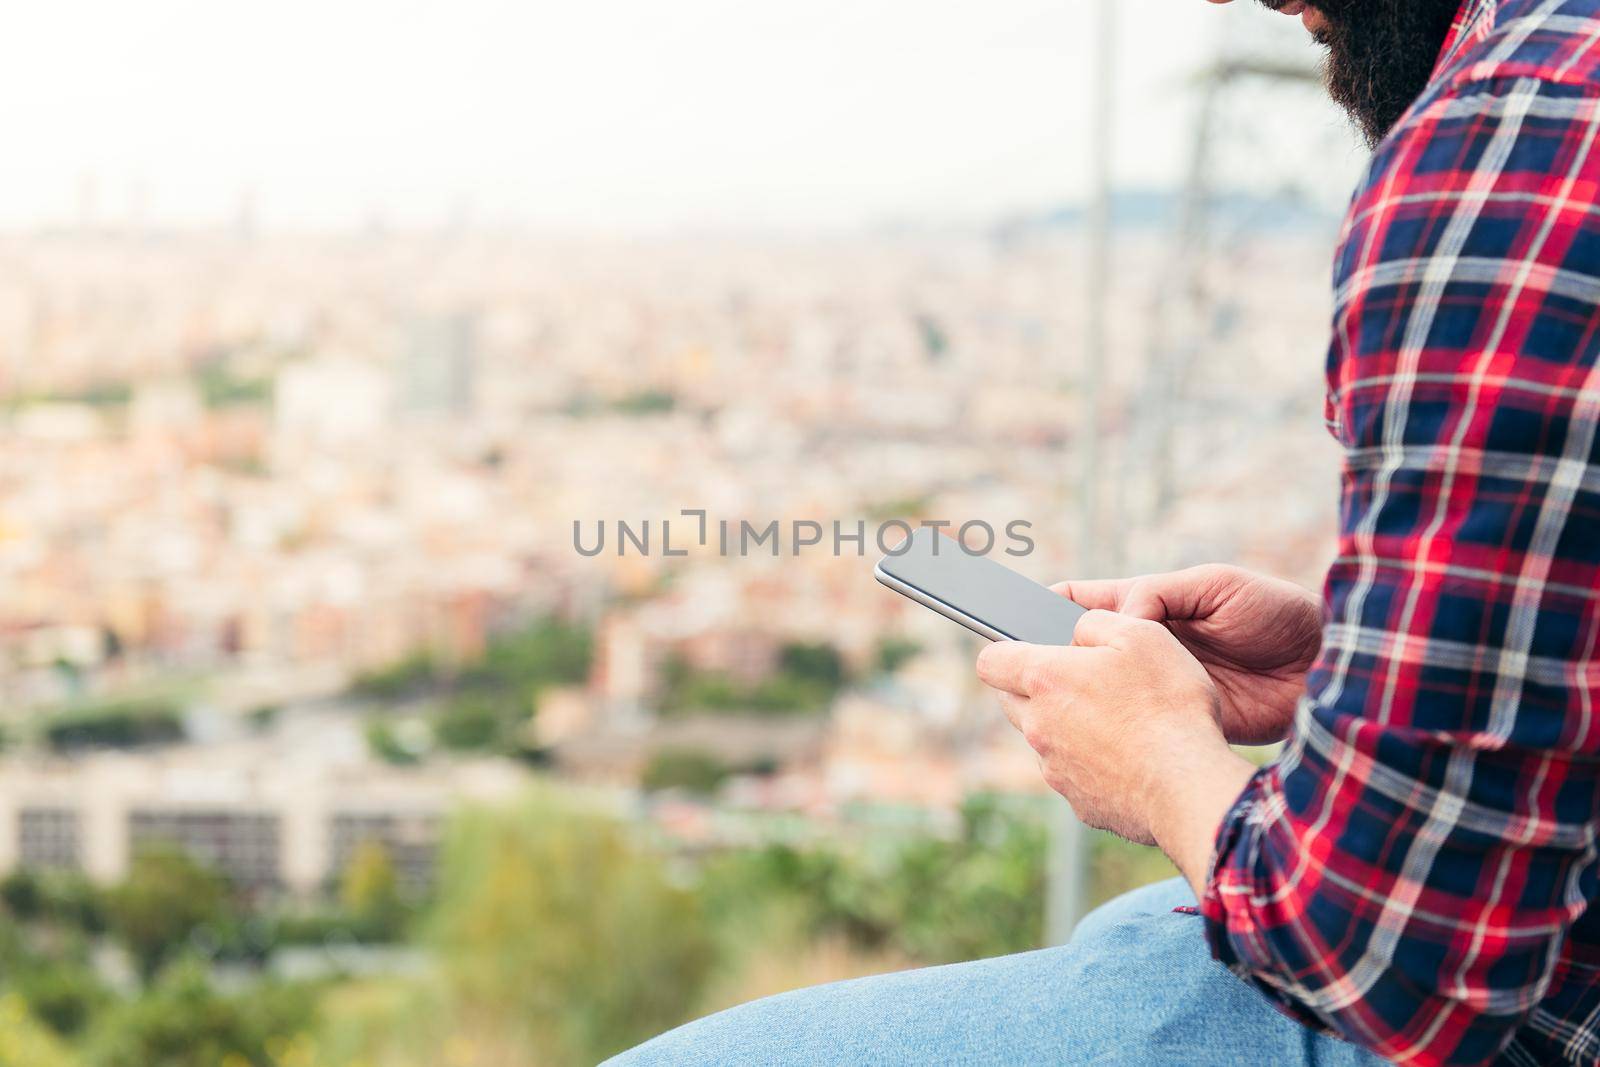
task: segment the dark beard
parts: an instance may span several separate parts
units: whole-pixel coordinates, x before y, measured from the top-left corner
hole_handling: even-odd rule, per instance
[[[1329,26],[1317,37],[1328,50],[1324,80],[1332,99],[1351,115],[1369,145],[1375,148],[1426,87],[1461,0],[1317,0],[1309,5],[1325,15]],[[1273,9],[1283,6],[1285,0],[1262,0]]]

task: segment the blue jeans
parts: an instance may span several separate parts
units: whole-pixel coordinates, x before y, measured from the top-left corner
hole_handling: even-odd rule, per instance
[[[1060,948],[831,984],[758,1000],[671,1031],[610,1061],[609,1067],[660,1065],[838,1065],[965,1064],[1176,1065],[1204,1067],[1263,1064],[1374,1067],[1385,1062],[1369,1053],[1306,1029],[1273,1009],[1262,996],[1209,957],[1199,917],[1171,911],[1195,901],[1184,881],[1176,879],[1126,894],[1083,919],[1069,944]]]

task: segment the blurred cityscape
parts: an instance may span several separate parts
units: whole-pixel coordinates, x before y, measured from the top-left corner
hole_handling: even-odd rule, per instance
[[[0,351],[6,401],[0,467],[0,694],[18,742],[58,709],[119,705],[179,710],[185,735],[239,761],[216,776],[235,783],[280,764],[333,771],[363,760],[361,683],[426,657],[442,678],[470,668],[503,636],[544,618],[579,629],[594,648],[591,668],[541,693],[517,736],[494,738],[583,781],[628,786],[654,747],[691,728],[670,711],[750,711],[736,696],[781,676],[788,652],[817,651],[824,681],[858,679],[811,737],[781,722],[781,784],[766,801],[822,813],[860,797],[948,808],[974,788],[1030,786],[1034,775],[973,691],[962,633],[886,594],[869,579],[876,527],[886,519],[1029,524],[1034,554],[1014,564],[1042,580],[1071,575],[1077,307],[1073,229],[1045,224],[989,234],[897,234],[825,241],[664,240],[646,246],[449,235],[300,240],[215,236],[54,235],[7,240],[0,250]],[[1233,559],[1313,582],[1323,559],[1332,453],[1318,437],[1317,349],[1327,309],[1316,264],[1326,234],[1264,229],[1231,261],[1224,341],[1207,353],[1199,420],[1171,420],[1178,489],[1156,525],[1116,519],[1123,554],[1144,566]],[[1119,291],[1112,423],[1116,490],[1125,510],[1151,507],[1154,468],[1137,416],[1155,292],[1132,284]],[[781,519],[785,544],[738,557],[695,545],[688,509],[760,527]],[[435,755],[438,726],[402,680],[403,703],[381,711],[411,755]],[[1125,273],[1159,288],[1165,235],[1129,227],[1118,247]],[[677,520],[686,558],[623,542],[615,527]],[[927,743],[941,735],[960,761],[906,760],[903,732]],[[663,707],[712,675],[730,688],[701,708]],[[831,531],[818,548],[795,552],[786,532],[800,519]],[[761,747],[758,738],[714,730],[706,743]],[[577,550],[611,526],[614,536],[598,556]],[[832,523],[868,536],[834,545]]]
[[[151,848],[176,845],[252,903],[305,908],[335,898],[362,857],[383,856],[402,902],[430,896],[445,828],[462,806],[515,804],[534,781],[558,782],[581,807],[647,827],[679,854],[798,842],[870,825],[949,836],[973,796],[1043,794],[1032,758],[972,679],[973,639],[872,582],[873,532],[884,520],[1027,523],[1034,553],[1010,563],[1044,581],[1071,575],[1082,233],[1072,217],[1013,220],[987,231],[895,231],[844,238],[577,240],[451,232],[291,238],[228,233],[55,232],[0,240],[0,681],[7,748],[0,776],[0,869],[83,874],[94,886],[125,886]],[[1146,568],[1227,559],[1315,583],[1326,556],[1334,454],[1319,432],[1326,224],[1269,210],[1212,267],[1226,282],[1203,340],[1204,384],[1171,410],[1164,443],[1141,418],[1172,239],[1153,198],[1131,198],[1119,234],[1108,452],[1115,508],[1107,527],[1123,558]],[[686,557],[622,542],[616,524],[696,527],[685,508],[737,523],[816,521],[831,530],[817,549],[724,554],[688,535]],[[580,551],[607,525],[614,536],[599,555]],[[868,536],[835,546],[831,523]],[[1168,501],[1154,474],[1171,467]]]
[[[930,521],[995,530],[994,557],[1039,580],[1163,569],[1223,560],[1316,585],[1331,551],[1337,451],[1323,432],[1322,368],[1343,132],[1279,135],[1254,105],[1317,92],[1305,69],[1235,34],[1178,94],[1198,101],[1186,172],[1175,189],[1120,190],[1107,205],[1112,250],[1103,378],[1087,365],[1093,212],[1073,206],[831,229],[560,230],[478,223],[464,210],[438,225],[264,226],[252,190],[226,225],[161,224],[137,196],[114,218],[85,178],[76,219],[0,230],[0,1067],[502,1067],[591,1063],[689,1018],[757,996],[820,981],[1030,949],[1045,937],[1048,819],[1059,803],[971,670],[979,641],[873,582],[879,530]],[[1093,834],[1082,857],[1092,903],[1172,872],[1160,854]],[[1099,407],[1098,529],[1082,523],[1087,403]]]

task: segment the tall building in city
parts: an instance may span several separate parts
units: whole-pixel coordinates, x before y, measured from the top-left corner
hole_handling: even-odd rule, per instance
[[[469,416],[473,409],[477,332],[476,317],[466,311],[446,314],[416,316],[410,323],[398,365],[400,405],[402,412],[413,415],[459,418]]]

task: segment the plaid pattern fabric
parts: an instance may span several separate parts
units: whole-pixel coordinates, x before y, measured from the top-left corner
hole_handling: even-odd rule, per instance
[[[1345,449],[1339,553],[1327,577],[1325,638],[1283,756],[1257,774],[1222,826],[1203,913],[1213,953],[1298,1018],[1404,1064],[1600,1063],[1600,918],[1596,836],[1600,818],[1600,157],[1600,0],[1466,0],[1428,88],[1377,152],[1352,204],[1335,262],[1336,308],[1328,370],[1330,427]]]

